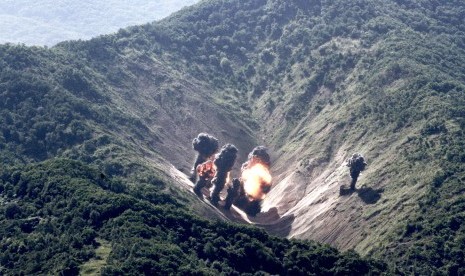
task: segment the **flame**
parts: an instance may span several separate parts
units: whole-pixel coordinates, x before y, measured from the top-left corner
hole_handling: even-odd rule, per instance
[[[256,163],[250,167],[243,170],[242,175],[242,179],[244,183],[244,189],[247,195],[251,198],[255,200],[261,200],[265,198],[266,193],[264,188],[268,188],[271,186],[271,182],[272,178],[268,168],[264,165],[260,163]]]
[[[198,165],[196,169],[199,176],[199,177],[207,179],[212,179],[214,176],[216,172],[216,168],[217,169],[212,160],[208,160],[208,161]]]

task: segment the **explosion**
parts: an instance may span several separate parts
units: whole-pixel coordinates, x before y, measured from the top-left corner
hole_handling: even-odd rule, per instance
[[[199,178],[195,185],[193,190],[199,197],[203,197],[202,190],[204,187],[209,188],[213,187],[210,196],[210,202],[217,207],[220,200],[220,193],[230,181],[230,172],[235,162],[238,150],[233,144],[227,144],[222,147],[219,153],[213,156],[218,149],[218,140],[212,136],[201,132],[193,141],[193,147],[198,153],[191,179],[194,181]],[[241,166],[241,178],[234,178],[232,182],[228,186],[226,198],[224,200],[224,208],[229,210],[233,204],[242,209],[250,215],[255,215],[260,212],[260,208],[261,202],[270,190],[272,181],[271,175],[269,171],[270,165],[270,158],[266,148],[262,146],[258,146],[249,153],[247,161]]]
[[[234,201],[238,198],[241,186],[241,182],[238,178],[234,178],[232,181],[232,182],[231,186],[230,184],[227,190],[227,196],[225,200],[225,203],[224,208],[228,211],[231,207]]]
[[[205,162],[199,165],[198,165],[196,170],[199,177],[199,178],[203,178],[207,180],[211,180],[214,176],[216,172],[216,167],[214,164],[213,160],[209,160]]]
[[[212,184],[211,181],[214,177],[215,176],[217,171],[217,167],[214,162],[214,161],[213,157],[207,161],[197,166],[196,171],[199,178],[199,180],[206,182],[204,186],[202,187],[211,188]],[[225,184],[230,182],[230,172],[227,173]]]
[[[198,174],[199,178],[195,185],[193,190],[199,197],[203,197],[202,190],[204,187],[209,188],[214,185],[213,191],[211,193],[210,200],[213,205],[217,206],[220,199],[220,192],[224,189],[225,184],[229,182],[230,172],[236,160],[238,149],[233,145],[227,144],[222,147],[219,153],[215,155],[214,159],[212,158],[196,166],[196,174]]]
[[[250,198],[254,200],[264,200],[266,193],[270,190],[272,177],[271,176],[268,168],[264,165],[260,163],[256,163],[256,164],[249,168],[244,169],[242,173],[242,179],[244,183],[243,185],[246,195]]]
[[[215,157],[214,164],[217,168],[215,176],[212,182],[214,184],[214,188],[211,194],[211,203],[216,206],[220,198],[219,194],[223,189],[229,177],[229,173],[234,165],[237,155],[238,150],[234,145],[230,144],[226,144],[226,145],[222,147],[220,151]]]
[[[194,187],[194,191],[199,197],[203,196],[201,191],[203,187],[204,187],[210,188],[211,184],[211,181],[216,173],[216,167],[212,159],[209,160],[199,165],[196,167],[196,173],[198,174],[199,178]]]
[[[241,169],[242,173],[241,178],[242,186],[241,192],[235,201],[235,205],[246,211],[246,213],[253,216],[260,212],[261,206],[260,208],[261,201],[265,198],[266,194],[270,191],[272,178],[269,171],[270,163],[270,158],[265,147],[260,146],[253,149],[253,150],[248,156],[248,160],[243,164]]]
[[[270,162],[270,157],[268,153],[266,148],[262,146],[258,146],[251,151],[248,156],[248,161],[242,165],[242,177],[244,191],[250,200],[261,200],[265,198],[266,193],[270,190],[272,177],[269,172]]]
[[[201,164],[205,162],[215,154],[218,150],[218,140],[214,137],[208,134],[204,133],[200,133],[197,137],[193,139],[192,144],[194,150],[198,152],[198,153],[191,175],[190,180],[195,183],[197,178],[197,167]]]
[[[350,190],[355,190],[355,186],[358,178],[360,174],[363,170],[365,170],[367,164],[365,161],[364,157],[360,153],[356,153],[352,155],[352,157],[347,160],[347,165],[350,169],[350,175],[352,179],[350,186]]]

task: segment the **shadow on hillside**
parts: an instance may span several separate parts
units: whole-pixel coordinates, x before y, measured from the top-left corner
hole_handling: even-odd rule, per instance
[[[378,202],[381,197],[381,195],[384,191],[385,190],[381,188],[376,190],[370,187],[363,186],[360,188],[353,190],[343,185],[343,186],[340,187],[340,191],[339,195],[342,196],[348,196],[356,192],[362,201],[367,204],[374,204]]]
[[[374,190],[373,188],[369,187],[362,186],[360,189],[356,189],[357,192],[359,197],[361,198],[364,203],[369,204],[374,204],[378,202],[381,197],[381,194],[385,191],[382,188]]]
[[[351,189],[350,188],[345,186],[346,185],[343,185],[341,186],[340,187],[339,195],[342,196],[346,196],[350,195],[356,191]]]
[[[284,237],[288,236],[292,228],[292,224],[295,219],[295,215],[288,215],[281,217],[279,216],[278,209],[275,207],[266,212],[258,213],[256,217],[250,218],[252,220],[259,226],[265,229],[267,232],[277,236]]]

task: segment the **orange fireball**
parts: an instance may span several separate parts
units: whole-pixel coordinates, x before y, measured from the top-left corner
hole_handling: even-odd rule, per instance
[[[198,176],[207,180],[211,180],[214,176],[216,172],[217,169],[215,165],[214,164],[213,160],[210,160],[198,165],[196,169],[197,169],[197,174],[200,175]]]
[[[244,190],[248,197],[253,200],[261,200],[265,198],[266,192],[270,189],[272,178],[270,173],[268,167],[260,163],[256,163],[249,167],[243,168],[242,177]]]

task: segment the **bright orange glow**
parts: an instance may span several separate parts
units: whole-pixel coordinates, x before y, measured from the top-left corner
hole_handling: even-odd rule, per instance
[[[261,200],[265,198],[266,193],[264,192],[263,188],[271,186],[271,182],[272,178],[268,168],[262,164],[256,162],[252,167],[244,169],[242,173],[242,179],[244,183],[244,189],[247,195],[253,199],[257,200]]]
[[[209,160],[197,166],[197,172],[200,178],[201,177],[207,179],[212,179],[216,172],[216,168],[217,169],[212,160]]]

